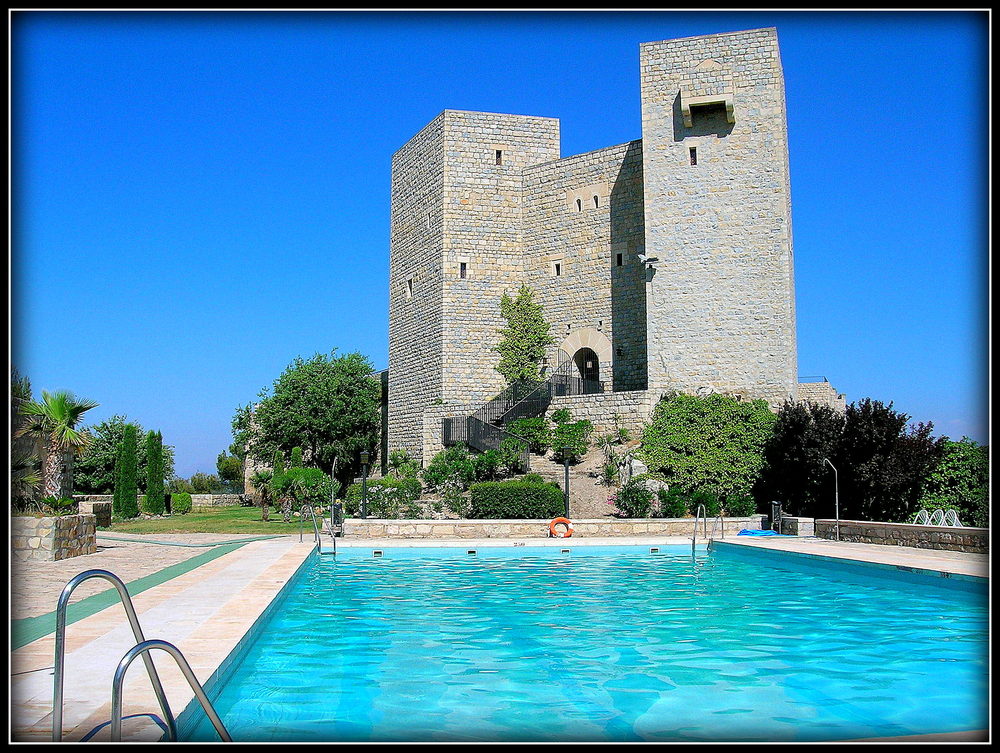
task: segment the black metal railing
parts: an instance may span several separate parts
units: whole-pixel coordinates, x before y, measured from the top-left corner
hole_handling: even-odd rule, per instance
[[[538,417],[544,415],[554,397],[594,394],[604,392],[604,385],[599,380],[579,377],[575,363],[571,360],[563,363],[541,382],[521,381],[513,383],[469,416],[442,418],[442,442],[445,447],[461,443],[481,452],[491,449],[498,450],[505,439],[512,439],[524,443],[523,464],[527,470],[530,462],[530,454],[527,450],[525,440],[504,429],[504,424],[520,418]]]

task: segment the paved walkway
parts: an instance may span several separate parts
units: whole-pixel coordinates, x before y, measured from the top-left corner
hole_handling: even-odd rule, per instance
[[[40,616],[55,610],[59,595],[68,581],[79,573],[89,569],[105,569],[117,575],[126,583],[134,581],[195,557],[204,552],[204,548],[156,545],[147,542],[158,541],[180,544],[209,544],[240,540],[252,540],[259,537],[228,534],[162,534],[143,536],[114,533],[106,535],[99,531],[97,553],[56,561],[26,561],[14,560],[12,564],[10,598],[10,618],[14,620]],[[102,579],[84,582],[74,593],[74,601],[114,588]],[[127,538],[142,539],[146,541],[123,541]]]
[[[313,542],[298,543],[298,537],[284,536],[276,539],[255,541],[231,550],[224,546],[225,554],[133,596],[133,600],[145,637],[165,639],[178,646],[188,660],[197,678],[204,684],[219,667],[311,551]],[[70,624],[66,634],[65,687],[63,733],[66,740],[77,740],[110,718],[111,681],[120,658],[136,643],[119,602]],[[12,738],[17,741],[51,740],[54,634],[49,633],[14,650],[11,655],[11,682]],[[123,694],[125,715],[160,711],[140,659],[128,672]],[[161,651],[155,651],[153,658],[173,713],[179,714],[194,696],[173,660]],[[150,741],[158,739],[161,730],[147,717],[127,720],[123,727],[123,740]],[[184,550],[189,558],[195,550],[143,544],[133,554],[160,558],[162,551]],[[71,574],[103,564],[97,554],[78,558]],[[136,575],[149,569],[149,562],[119,568],[119,576]],[[92,739],[107,740],[111,731],[106,727]]]
[[[724,539],[724,543],[826,557],[921,569],[982,577],[989,577],[989,554],[927,549],[911,547],[837,541],[810,537],[763,537],[737,536]]]

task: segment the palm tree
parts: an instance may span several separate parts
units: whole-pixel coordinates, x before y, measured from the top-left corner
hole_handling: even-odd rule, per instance
[[[100,404],[95,402],[77,398],[69,391],[58,391],[51,394],[42,390],[42,401],[29,401],[23,404],[20,411],[29,420],[17,431],[17,436],[32,435],[44,439],[46,448],[42,471],[44,496],[67,497],[72,494],[72,462],[74,454],[86,446],[90,435],[78,429],[84,413]]]
[[[251,485],[258,491],[261,500],[262,516],[261,521],[266,523],[269,519],[269,511],[271,495],[271,488],[270,484],[273,476],[272,470],[262,470],[256,472],[251,476],[250,481]]]

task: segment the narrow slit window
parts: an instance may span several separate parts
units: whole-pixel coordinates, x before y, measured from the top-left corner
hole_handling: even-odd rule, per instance
[[[596,195],[594,195],[593,198],[594,207],[597,208],[599,207],[599,197]]]
[[[577,211],[580,212],[582,211],[582,200],[578,198],[576,200]]]
[[[461,279],[467,279],[467,262],[461,262],[459,271]]]
[[[623,254],[619,252],[619,253],[616,254],[616,266],[620,266],[619,267],[623,266]]]
[[[697,165],[697,148],[692,146],[689,150],[690,160],[690,165]]]
[[[412,298],[413,294],[413,282],[412,278],[408,278],[406,282],[405,295],[408,300]]]
[[[426,217],[426,225],[427,229],[431,229],[431,215],[429,212]]]
[[[554,273],[556,277],[561,276],[562,269],[562,265],[559,261],[554,264]]]
[[[503,154],[502,150],[495,150],[495,164],[499,166],[502,165],[503,158]]]

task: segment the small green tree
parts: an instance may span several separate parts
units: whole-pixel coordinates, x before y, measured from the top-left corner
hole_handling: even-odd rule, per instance
[[[112,506],[113,513],[119,518],[126,519],[137,517],[139,513],[138,504],[137,461],[137,444],[136,429],[134,425],[129,424],[125,426],[116,464],[116,480]]]
[[[147,476],[145,500],[145,512],[152,515],[163,515],[165,508],[165,490],[163,472],[163,454],[162,435],[158,432],[149,431],[146,436]]]
[[[523,284],[516,297],[512,298],[505,292],[501,299],[500,310],[508,325],[500,330],[501,339],[495,349],[500,355],[500,362],[495,369],[511,384],[519,381],[540,382],[539,364],[545,353],[545,348],[555,342],[549,333],[550,326],[544,319],[541,305],[532,300],[532,291]]]
[[[957,506],[962,524],[980,527],[989,527],[989,446],[981,445],[966,436],[958,441],[946,440],[943,449],[943,456],[926,481],[919,505],[925,509],[945,508],[950,505]]]
[[[251,477],[250,480],[251,485],[256,489],[260,497],[261,515],[261,521],[266,523],[269,519],[269,514],[271,501],[273,493],[271,484],[273,477],[272,471],[266,470],[256,471]]]
[[[290,468],[299,468],[304,466],[303,459],[303,449],[299,446],[294,446],[291,453],[290,464]]]
[[[228,455],[224,451],[217,456],[217,467],[218,475],[228,491],[236,493],[243,493],[243,464],[240,458],[235,455]]]
[[[281,474],[285,471],[284,455],[281,450],[275,450],[272,461],[272,473],[276,476]]]

